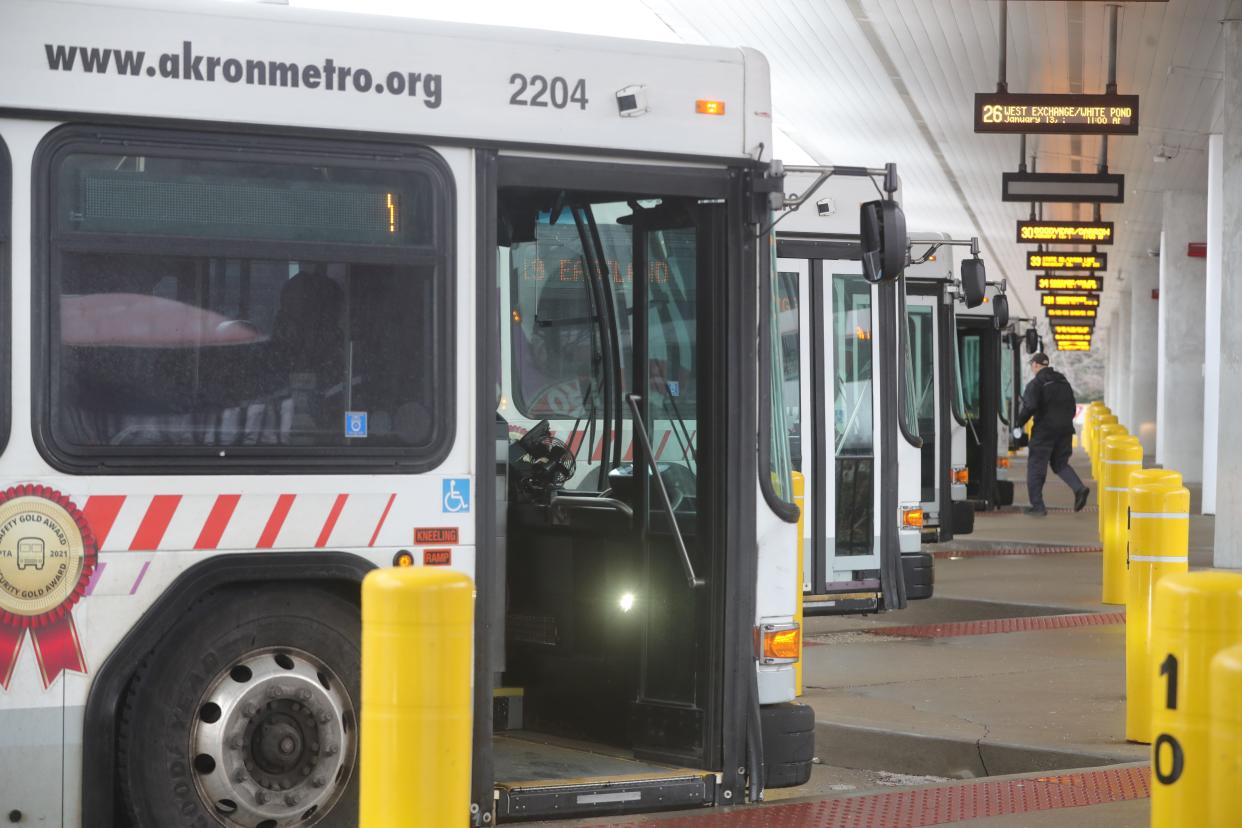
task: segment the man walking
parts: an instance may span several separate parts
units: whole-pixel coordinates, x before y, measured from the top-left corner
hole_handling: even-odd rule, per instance
[[[1019,431],[1033,415],[1034,420],[1028,452],[1027,484],[1030,504],[1024,513],[1044,517],[1047,513],[1043,498],[1043,488],[1049,466],[1074,492],[1074,511],[1079,512],[1086,505],[1090,492],[1070,465],[1076,408],[1075,394],[1066,377],[1049,366],[1049,357],[1043,353],[1035,353],[1029,363],[1033,374],[1023,393],[1015,432]]]

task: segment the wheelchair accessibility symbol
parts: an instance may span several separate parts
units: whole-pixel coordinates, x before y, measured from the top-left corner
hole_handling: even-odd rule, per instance
[[[447,513],[462,513],[470,511],[470,480],[466,478],[452,478],[442,480],[442,512]]]
[[[349,411],[345,413],[345,425],[344,430],[346,438],[363,438],[367,437],[368,429],[367,412]]]

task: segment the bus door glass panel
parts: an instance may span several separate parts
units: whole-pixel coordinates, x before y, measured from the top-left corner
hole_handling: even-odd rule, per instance
[[[1013,418],[1012,406],[1015,394],[1015,352],[1012,347],[1009,335],[1001,336],[1000,383],[998,405],[998,410],[1001,423],[1005,426],[1009,426]],[[1008,433],[1008,427],[1004,430]]]
[[[633,218],[634,240],[633,312],[635,337],[633,376],[653,454],[677,524],[697,573],[709,586],[695,589],[688,585],[666,506],[652,478],[640,439],[633,442],[632,473],[642,481],[641,524],[646,527],[638,606],[643,622],[642,653],[635,717],[635,752],[646,758],[707,767],[716,741],[710,721],[714,708],[708,641],[713,639],[712,596],[718,570],[704,548],[699,499],[700,471],[712,461],[702,455],[698,414],[702,383],[699,339],[703,324],[698,310],[706,305],[704,292],[723,277],[723,205],[698,205],[692,200],[666,199],[656,204],[642,203]]]
[[[959,333],[959,355],[961,363],[962,393],[967,424],[966,455],[968,474],[968,495],[975,496],[981,489],[982,477],[982,449],[980,436],[982,365],[983,337],[979,332],[962,329]]]
[[[936,384],[935,317],[936,297],[912,296],[907,298],[907,371],[911,394],[909,402],[917,425],[917,434],[922,439],[921,460],[921,499],[925,502],[935,501],[936,477],[936,411],[937,407]]]
[[[813,343],[812,320],[814,290],[810,280],[808,259],[781,259],[777,263],[778,328],[784,357],[783,377],[786,425],[792,469],[803,475],[804,485],[802,506],[804,513],[802,530],[804,535],[803,586],[805,591],[815,583],[816,555],[822,553],[820,517],[813,506],[821,480],[815,472],[823,463],[817,464],[817,453],[824,450],[813,423],[817,402],[820,398],[815,380],[813,349],[820,343]]]
[[[833,571],[840,575],[834,580],[852,580],[851,571],[879,568],[879,560],[875,548],[875,482],[876,457],[873,367],[873,295],[871,285],[859,274],[835,274],[833,278],[833,369],[836,527]]]

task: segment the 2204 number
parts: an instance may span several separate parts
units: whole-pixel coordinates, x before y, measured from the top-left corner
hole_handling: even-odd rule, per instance
[[[580,78],[572,82],[561,76],[546,77],[538,74],[529,76],[519,73],[513,73],[510,79],[511,86],[516,87],[511,96],[509,103],[516,106],[548,107],[564,109],[575,103],[582,111],[586,108],[588,101],[586,92],[585,79]]]

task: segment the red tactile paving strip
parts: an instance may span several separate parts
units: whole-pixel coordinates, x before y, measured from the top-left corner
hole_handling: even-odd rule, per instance
[[[1008,780],[982,780],[974,783],[923,788],[847,798],[837,798],[807,802],[759,806],[714,813],[706,811],[675,818],[643,817],[593,824],[610,828],[919,828],[976,819],[1103,804],[1148,798],[1150,794],[1150,768],[1138,766]]]
[[[1123,624],[1125,620],[1125,612],[1089,613],[953,622],[939,624],[878,628],[867,631],[872,634],[909,637],[932,638],[950,637],[1047,630],[1067,629],[1093,626]]]
[[[990,549],[937,549],[932,552],[933,557],[937,559],[984,557],[1045,555],[1079,553],[1097,553],[1102,551],[1101,546],[1028,546],[1026,547],[1001,547]]]

